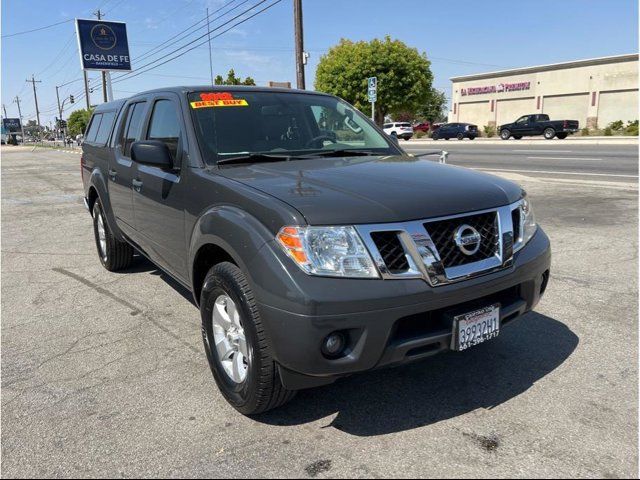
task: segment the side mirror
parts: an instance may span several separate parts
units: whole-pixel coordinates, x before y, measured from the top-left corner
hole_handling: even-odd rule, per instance
[[[389,135],[388,136],[392,141],[393,142],[397,145],[399,145],[399,141],[397,137],[398,136]]]
[[[173,165],[173,160],[170,151],[165,143],[157,140],[145,140],[132,143],[131,154],[132,160],[138,163],[158,167],[164,169],[170,169]]]

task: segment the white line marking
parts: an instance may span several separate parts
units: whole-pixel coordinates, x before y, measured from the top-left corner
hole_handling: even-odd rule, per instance
[[[568,175],[587,176],[600,176],[611,177],[634,178],[638,178],[638,175],[611,174],[599,173],[586,173],[574,172],[552,171],[524,170],[513,169],[479,168],[475,168],[476,170],[485,171],[505,172],[524,173],[528,173]]]
[[[512,150],[512,152],[517,152],[536,153],[572,153],[572,151],[568,150],[553,150],[531,149],[529,150]]]
[[[528,159],[532,159],[553,160],[581,160],[602,161],[602,158],[577,157],[544,157],[530,156],[526,158]]]

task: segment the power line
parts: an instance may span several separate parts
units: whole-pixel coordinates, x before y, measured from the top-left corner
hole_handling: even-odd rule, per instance
[[[4,39],[12,37],[25,34],[34,32],[50,28],[59,25],[73,21],[75,19],[68,19],[63,21],[48,25],[34,29],[18,32],[11,34],[3,35],[0,37]]]
[[[208,24],[206,23],[194,29],[198,25],[207,21],[207,16],[195,23],[156,46],[145,52],[141,56],[134,59],[137,62],[157,54],[161,51],[166,49],[191,35],[197,31],[203,29]],[[249,1],[250,0],[245,0],[231,8],[217,17],[211,19],[211,22],[218,20]],[[233,3],[237,0],[232,0],[210,13],[211,17]],[[193,30],[187,34],[189,30]]]
[[[114,79],[114,83],[136,77],[146,72],[154,69],[184,55],[194,49],[207,43],[208,41],[208,37],[207,39],[175,56],[158,63],[159,59],[137,68],[141,69],[150,66],[148,69],[129,74],[124,74]],[[245,18],[211,38],[212,39],[218,38],[218,37],[239,25],[253,18],[259,14],[269,9],[282,1],[283,0],[277,0],[260,10],[259,10],[250,16]],[[227,25],[261,4],[265,3],[268,0],[261,0],[260,2],[236,16],[215,28],[211,31],[217,30]],[[205,34],[165,55],[171,55],[208,36],[206,32]],[[157,63],[156,65],[152,64]]]

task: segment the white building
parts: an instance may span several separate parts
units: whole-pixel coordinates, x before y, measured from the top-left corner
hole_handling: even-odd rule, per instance
[[[580,127],[603,128],[614,120],[638,120],[638,53],[507,70],[452,78],[451,110],[449,114],[449,122],[473,123],[481,127],[488,125],[494,126],[515,121],[522,114],[546,113],[553,119],[579,120]]]

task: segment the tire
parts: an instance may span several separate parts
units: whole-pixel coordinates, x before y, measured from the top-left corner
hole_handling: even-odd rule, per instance
[[[514,135],[513,138],[517,140],[519,140],[523,138],[521,135]]]
[[[556,135],[556,133],[554,129],[550,127],[548,128],[546,128],[543,133],[545,139],[550,140],[552,140]]]
[[[133,260],[133,255],[134,251],[132,246],[125,242],[118,241],[113,235],[106,220],[100,199],[96,199],[93,208],[93,220],[94,234],[99,257],[101,264],[108,270],[113,272],[121,270],[130,266]]]
[[[213,266],[206,275],[201,294],[200,303],[203,341],[210,368],[217,385],[227,402],[243,415],[255,415],[278,407],[289,402],[297,392],[285,389],[281,382],[276,364],[271,354],[271,347],[265,333],[255,299],[244,274],[235,264],[224,262]],[[224,344],[220,349],[216,348],[216,337],[227,339],[230,333],[221,330],[214,314],[214,308],[219,312],[226,312],[230,319],[237,316],[228,313],[229,301],[233,302],[235,309],[238,313],[235,333],[246,340],[244,344],[240,341],[236,352],[232,356],[232,360],[221,359],[218,350],[225,351]],[[229,371],[229,364],[224,365],[223,361],[235,363],[239,358],[242,362],[244,374],[233,378],[235,370]],[[233,341],[224,340],[225,344],[233,347]],[[247,355],[237,355],[243,352]]]
[[[508,129],[504,129],[500,132],[500,136],[502,140],[509,140],[510,136],[511,138],[511,133]]]
[[[460,141],[464,140],[464,134],[460,133],[458,135],[457,133],[456,139]]]
[[[556,134],[557,138],[562,140],[567,138],[568,134],[566,133],[558,133]]]

